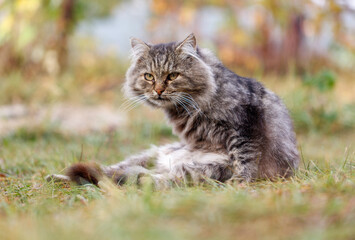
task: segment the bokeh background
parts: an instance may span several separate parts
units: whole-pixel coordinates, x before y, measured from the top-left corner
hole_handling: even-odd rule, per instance
[[[351,0],[29,0],[0,0],[0,239],[119,239],[237,239],[306,239],[354,239],[355,203],[355,1]],[[161,111],[132,104],[124,98],[121,88],[129,62],[130,37],[137,37],[147,42],[156,43],[182,40],[191,32],[195,33],[199,46],[211,49],[228,68],[243,76],[256,78],[282,98],[289,109],[294,122],[301,158],[300,168],[295,177],[287,181],[259,182],[248,185],[227,186],[213,182],[206,186],[176,188],[170,191],[155,192],[148,188],[110,186],[107,182],[102,188],[61,185],[45,182],[45,175],[52,173],[63,173],[68,166],[79,161],[93,161],[106,165],[115,163],[154,144],[158,145],[178,140],[167,124]]]
[[[143,0],[106,0],[98,2],[94,0],[1,0],[0,8],[0,104],[7,106],[0,108],[0,117],[19,116],[30,112],[28,105],[43,105],[50,106],[54,103],[67,102],[85,104],[110,104],[118,107],[123,100],[120,88],[124,79],[124,74],[129,62],[128,58],[130,49],[129,38],[133,36],[152,43],[182,40],[192,31],[196,34],[199,45],[211,49],[227,66],[241,75],[257,78],[285,98],[292,112],[298,131],[308,131],[312,129],[321,129],[329,132],[336,131],[352,126],[354,122],[353,107],[355,88],[354,78],[355,56],[355,2],[348,0],[310,0],[290,1],[268,0],[242,1],[218,0],[203,1]],[[62,108],[66,109],[67,105],[51,110],[51,118],[58,119],[57,115],[69,115]],[[111,114],[112,121],[107,122],[112,125],[118,120]],[[110,115],[110,111],[102,110],[98,113]]]

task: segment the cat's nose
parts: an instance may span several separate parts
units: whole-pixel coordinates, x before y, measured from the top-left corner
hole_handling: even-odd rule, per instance
[[[156,92],[159,96],[166,90],[162,88],[158,88],[154,90],[156,91]]]

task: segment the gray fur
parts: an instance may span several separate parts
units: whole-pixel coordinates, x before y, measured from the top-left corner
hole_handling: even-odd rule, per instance
[[[173,182],[189,181],[198,182],[208,177],[223,182],[227,180],[250,181],[257,179],[269,179],[292,176],[299,163],[299,156],[291,119],[285,106],[277,96],[256,80],[239,76],[228,69],[212,54],[208,50],[197,48],[195,36],[191,34],[183,42],[152,45],[136,39],[132,39],[132,60],[131,65],[127,72],[124,90],[128,97],[138,99],[145,102],[149,105],[163,110],[172,126],[174,133],[179,136],[181,143],[159,147],[155,147],[141,154],[109,167],[103,167],[105,174],[116,179],[127,179],[127,176],[138,176],[142,173],[152,176],[157,186],[164,187],[168,186]],[[150,73],[155,77],[155,83],[145,80],[144,73]],[[167,81],[167,75],[174,72],[180,74],[175,80]],[[157,88],[165,90],[160,96],[156,91]],[[147,165],[155,165],[151,171],[147,169]]]

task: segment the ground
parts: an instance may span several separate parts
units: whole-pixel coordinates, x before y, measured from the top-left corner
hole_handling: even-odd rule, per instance
[[[1,129],[9,130],[2,132],[0,143],[0,239],[141,239],[328,239],[355,239],[355,163],[354,146],[355,132],[353,128],[340,128],[341,120],[329,125],[339,130],[329,132],[322,129],[300,126],[297,130],[297,136],[302,159],[300,167],[294,178],[274,182],[264,181],[248,184],[225,185],[213,182],[201,186],[176,188],[164,191],[153,191],[148,184],[139,188],[130,185],[118,187],[106,181],[100,183],[101,188],[90,186],[63,185],[45,181],[44,177],[51,173],[59,173],[72,163],[80,161],[94,161],[104,164],[111,164],[122,160],[126,156],[144,149],[153,144],[161,144],[177,140],[165,122],[161,112],[142,107],[123,113],[116,102],[102,107],[101,102],[96,100],[88,107],[86,103],[84,113],[78,114],[78,107],[54,121],[53,110],[46,114],[51,116],[48,121],[43,120],[28,125],[28,118],[21,122],[21,117],[30,117],[26,112],[36,116],[35,111],[25,109],[40,109],[40,113],[47,112],[48,106],[22,103],[23,108],[17,111],[23,114],[7,115],[2,110]],[[307,91],[300,86],[297,79],[285,80],[272,77],[264,83],[283,97],[291,111],[303,105],[295,100],[298,92]],[[336,101],[343,104],[353,101],[354,96],[341,89],[354,89],[354,84],[349,87],[348,82],[340,81],[334,92]],[[99,127],[87,123],[99,121],[93,116],[102,114],[110,118],[112,112],[120,116],[114,121],[104,121]],[[79,116],[79,124],[67,129],[65,123],[76,121],[67,115],[75,115]],[[50,108],[55,110],[62,109],[74,100],[68,103],[53,104]],[[293,116],[298,122],[299,116],[296,110]],[[15,125],[16,121],[24,124]],[[74,131],[80,127],[80,131]]]

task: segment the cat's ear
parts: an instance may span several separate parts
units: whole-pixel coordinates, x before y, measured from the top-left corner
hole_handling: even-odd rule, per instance
[[[131,37],[130,40],[132,49],[132,53],[135,55],[140,55],[144,53],[145,52],[149,51],[150,47],[150,45],[149,45],[143,41],[139,39]]]
[[[179,50],[181,50],[187,52],[195,52],[197,46],[196,39],[193,33],[191,33],[186,39],[181,42],[177,44],[176,51]]]

